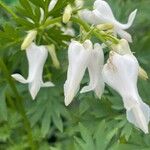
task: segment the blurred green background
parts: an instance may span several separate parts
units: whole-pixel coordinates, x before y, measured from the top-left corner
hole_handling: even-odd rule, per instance
[[[67,49],[65,46],[62,50],[58,48],[57,52],[61,65],[61,69],[58,70],[53,67],[51,63],[51,59],[49,58],[45,66],[45,73],[44,79],[51,79],[56,84],[56,88],[41,89],[36,100],[32,101],[28,91],[28,87],[19,83],[15,82],[20,95],[23,97],[23,101],[26,113],[30,121],[32,129],[33,138],[38,150],[128,150],[150,150],[150,134],[145,135],[142,131],[139,130],[129,123],[127,122],[121,98],[118,94],[111,89],[107,87],[104,95],[101,100],[97,99],[92,92],[85,94],[78,94],[72,104],[66,108],[63,102],[64,98],[63,93],[63,84],[66,78],[67,62]],[[138,59],[141,66],[145,69],[150,77],[150,0],[107,0],[111,5],[116,18],[121,22],[126,23],[130,12],[137,8],[138,12],[133,25],[128,31],[133,37],[133,43],[131,44],[131,48],[135,55]],[[0,72],[0,146],[0,150],[26,150],[31,149],[28,143],[28,137],[24,129],[22,118],[16,110],[16,97],[6,81],[5,75]],[[27,76],[27,63],[25,53],[20,51],[20,42],[17,42],[16,45],[11,46],[7,46],[7,38],[5,39],[2,35],[4,27],[7,24],[12,27],[11,31],[15,32],[19,31],[15,27],[15,25],[10,16],[4,10],[0,8],[0,56],[3,57],[5,63],[10,73],[17,71],[22,73],[25,76]],[[140,94],[143,99],[143,101],[150,105],[150,78],[146,81],[139,79],[138,85]],[[9,5],[14,11],[17,4],[18,6],[18,0],[1,0]],[[92,8],[93,0],[85,0],[85,7]],[[81,86],[84,86],[88,81],[88,76],[86,76],[83,81]],[[6,48],[2,46],[6,44]],[[10,37],[13,36],[10,32]]]

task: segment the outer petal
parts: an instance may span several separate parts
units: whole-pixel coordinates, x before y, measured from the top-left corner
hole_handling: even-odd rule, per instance
[[[112,11],[110,7],[106,1],[102,0],[96,0],[94,3],[94,9],[97,9],[100,13],[106,15],[104,16],[112,19],[115,19]]]
[[[94,90],[97,96],[100,98],[104,90],[104,83],[102,75],[102,70],[104,63],[104,56],[103,51],[100,45],[99,44],[95,44],[94,46],[94,50],[91,51],[90,58],[88,65],[88,69],[90,77],[90,82],[88,86],[83,87],[81,91],[80,92],[80,93],[84,93],[89,91]]]
[[[127,111],[127,119],[136,126],[142,130],[146,133],[148,133],[148,124],[150,117],[150,111],[149,106],[148,106],[144,103],[142,101],[138,93],[137,86],[137,82],[139,65],[136,59],[133,55],[129,54],[127,54],[122,56],[114,52],[113,52],[107,63],[104,67],[103,71],[103,75],[105,82],[118,92],[122,96],[124,104],[124,105]]]
[[[84,18],[82,19],[91,24],[97,24],[95,25],[99,24],[100,21],[98,20],[99,18],[93,13],[94,12],[86,9],[82,11],[81,12],[80,14],[81,18]]]
[[[14,79],[20,82],[26,84],[24,83],[28,83],[28,82],[24,77],[19,74],[15,74],[11,75]]]
[[[75,95],[78,91],[80,86],[80,83],[84,75],[87,65],[89,54],[88,50],[85,50],[83,46],[78,42],[74,41],[73,40],[69,46],[68,52],[69,64],[68,68],[67,79],[64,85],[65,103],[66,106],[70,104]]]
[[[131,35],[127,32],[121,29],[116,29],[118,28],[115,29],[119,36],[123,39],[127,40],[127,41],[132,43],[132,39]]]

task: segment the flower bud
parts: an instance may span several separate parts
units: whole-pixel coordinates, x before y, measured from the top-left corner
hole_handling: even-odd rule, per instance
[[[69,22],[69,21],[71,17],[72,12],[72,8],[71,5],[67,5],[64,12],[63,17],[63,23],[65,23]]]
[[[144,80],[147,80],[149,78],[147,73],[143,68],[139,67],[139,77]]]
[[[51,45],[47,46],[48,51],[52,59],[53,64],[55,68],[59,69],[60,68],[60,64],[56,54],[55,47],[52,43]]]
[[[99,30],[112,30],[114,28],[113,24],[107,23],[103,24],[100,24],[96,26]]]
[[[21,46],[21,50],[23,50],[29,47],[30,45],[36,37],[37,33],[37,31],[36,30],[33,30],[29,31],[23,42]]]
[[[84,4],[84,0],[75,0],[75,5],[78,9],[82,8]]]

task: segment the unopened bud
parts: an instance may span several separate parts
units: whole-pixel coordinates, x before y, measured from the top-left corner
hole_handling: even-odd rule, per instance
[[[78,9],[82,8],[84,4],[84,0],[75,0],[75,5]]]
[[[68,23],[71,17],[72,12],[72,8],[71,5],[67,5],[64,12],[63,17],[63,23]]]
[[[149,78],[147,73],[146,72],[143,68],[139,67],[139,77],[144,80],[147,80]]]
[[[52,59],[53,64],[55,68],[59,69],[60,68],[60,64],[58,59],[57,56],[56,52],[55,47],[52,43],[51,45],[47,46],[48,51]]]
[[[102,24],[95,26],[100,30],[112,30],[114,27],[112,24],[108,23],[104,24]]]
[[[21,46],[21,50],[23,50],[27,48],[29,45],[30,47],[30,45],[36,37],[37,33],[37,31],[35,30],[31,30],[33,31],[29,31],[23,42]]]

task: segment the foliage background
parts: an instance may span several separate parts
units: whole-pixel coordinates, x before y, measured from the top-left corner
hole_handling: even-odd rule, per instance
[[[28,86],[15,82],[17,90],[13,86],[13,82],[9,78],[8,69],[10,74],[14,72],[20,72],[26,77],[28,68],[25,53],[19,50],[22,40],[21,38],[24,34],[19,31],[11,17],[7,12],[0,8],[0,55],[4,62],[7,68],[3,69],[0,68],[0,150],[22,150],[26,149],[51,150],[120,150],[150,150],[150,134],[146,135],[129,123],[127,122],[124,109],[122,104],[121,97],[115,92],[111,88],[107,87],[101,100],[97,99],[93,93],[93,92],[77,95],[71,105],[66,108],[63,102],[64,98],[63,93],[63,84],[66,78],[67,62],[67,46],[57,47],[57,52],[61,65],[61,69],[57,70],[52,64],[51,58],[49,57],[45,66],[44,79],[47,80],[51,79],[56,85],[54,88],[42,88],[39,93],[36,100],[32,101],[28,91]],[[133,26],[129,31],[133,36],[133,44],[131,44],[132,51],[134,52],[140,63],[150,77],[150,16],[149,18],[150,10],[149,8],[150,4],[150,0],[109,0],[116,17],[122,22],[126,22],[129,14],[133,9],[138,8],[138,13]],[[140,94],[145,102],[150,105],[150,80],[144,81],[139,79],[138,85]],[[19,1],[8,0],[2,1],[5,2],[14,10]],[[81,87],[88,83],[88,76],[86,76],[83,81]],[[90,7],[93,1],[87,0],[86,6]],[[31,129],[28,124],[27,119],[30,121]],[[25,110],[27,118],[23,116]],[[74,25],[74,26],[77,30],[78,26]],[[56,33],[56,43],[58,42]]]

